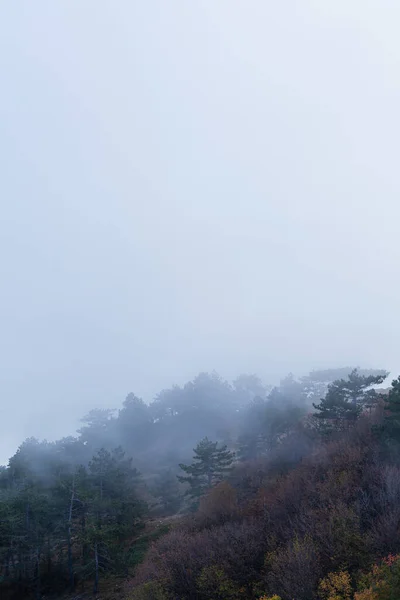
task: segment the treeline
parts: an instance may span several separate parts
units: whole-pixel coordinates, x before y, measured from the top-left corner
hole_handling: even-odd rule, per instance
[[[332,567],[343,566],[344,550],[335,561],[324,560],[307,580],[307,592],[282,587],[284,557],[299,561],[301,556],[320,556],[322,541],[330,539],[321,524],[330,512],[323,487],[331,485],[333,504],[341,485],[359,495],[361,482],[356,476],[363,468],[380,470],[393,465],[394,449],[385,446],[385,456],[377,422],[382,399],[371,387],[384,381],[386,372],[345,369],[313,372],[298,380],[289,374],[276,388],[267,387],[254,375],[241,375],[231,385],[214,374],[201,374],[184,386],[162,391],[150,405],[130,393],[119,411],[93,410],[84,419],[77,436],[50,443],[27,439],[0,473],[0,583],[3,593],[36,598],[70,589],[98,589],[100,579],[110,575],[129,577],[138,561],[135,542],[146,520],[153,515],[192,514],[152,547],[135,580],[135,598],[257,598],[267,590],[281,594],[283,598],[314,598],[316,582]],[[385,431],[392,440],[398,423],[392,410],[390,419],[385,422]],[[363,563],[358,556],[349,567],[350,575],[374,556],[371,549]],[[314,523],[319,533],[309,537],[304,531],[308,522]],[[339,504],[348,507],[350,501],[343,492]],[[337,517],[355,521],[341,508]],[[307,505],[307,515],[296,516],[296,510]],[[375,554],[383,557],[385,543]],[[296,530],[298,518],[304,524]]]

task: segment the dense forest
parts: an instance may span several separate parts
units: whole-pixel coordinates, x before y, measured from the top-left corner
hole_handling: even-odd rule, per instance
[[[314,371],[298,379],[289,374],[277,387],[266,386],[256,375],[242,375],[230,384],[215,373],[202,373],[185,385],[163,390],[150,404],[129,393],[119,411],[96,409],[84,417],[76,436],[50,442],[27,439],[0,472],[0,584],[3,598],[104,597],[137,600],[272,600],[380,600],[400,598],[400,377],[385,389],[386,371],[353,368]]]

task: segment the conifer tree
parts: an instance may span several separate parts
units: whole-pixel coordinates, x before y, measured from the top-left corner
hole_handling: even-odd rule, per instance
[[[328,390],[325,397],[318,405],[314,404],[313,405],[317,412],[315,416],[321,420],[321,430],[327,433],[336,430],[340,430],[355,422],[363,410],[376,404],[380,396],[371,386],[381,384],[387,376],[386,372],[376,375],[360,375],[356,368],[349,375],[347,379],[343,379],[337,380],[328,386]]]
[[[386,407],[386,413],[384,423],[384,428],[388,436],[396,441],[400,441],[400,375],[398,378],[392,381],[392,386],[389,392]]]
[[[230,468],[235,455],[227,449],[227,446],[218,447],[218,442],[212,442],[207,437],[200,441],[194,451],[193,461],[191,465],[179,464],[180,468],[188,475],[184,476],[178,476],[179,481],[190,484],[189,494],[192,498],[197,498],[214,485],[222,480],[227,472]]]

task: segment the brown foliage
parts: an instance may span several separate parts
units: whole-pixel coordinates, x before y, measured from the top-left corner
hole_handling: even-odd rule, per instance
[[[236,491],[228,482],[224,481],[215,486],[200,500],[200,504],[197,516],[198,521],[202,526],[219,525],[237,518],[239,514],[239,510]]]
[[[381,555],[388,552],[398,551],[399,547],[400,507],[400,467],[393,465],[386,465],[377,468],[374,474],[374,484],[370,492],[369,500],[373,507],[371,534],[371,542],[377,553]]]
[[[182,529],[172,532],[153,546],[140,570],[138,581],[162,581],[164,589],[174,598],[186,599],[195,598],[202,585],[204,598],[210,597],[205,590],[207,575],[214,578],[227,595],[252,598],[255,592],[281,595],[283,600],[310,600],[316,596],[318,581],[332,573],[347,572],[351,577],[374,561],[376,556],[400,551],[400,468],[383,459],[368,418],[364,419],[341,439],[322,444],[311,454],[296,463],[296,467],[288,470],[286,461],[280,469],[276,462],[276,456],[239,465],[230,478],[230,482],[218,485],[201,501],[199,511]]]
[[[263,562],[266,549],[265,541],[262,535],[262,523],[253,520],[243,522],[238,524],[230,523],[211,529],[190,533],[182,529],[172,531],[162,538],[152,546],[143,565],[139,568],[136,583],[141,584],[155,580],[163,581],[164,589],[180,598],[191,598],[195,596],[198,585],[198,579],[204,570],[215,565],[224,572],[229,579],[240,587],[258,578]]]
[[[316,545],[310,537],[307,536],[302,539],[294,538],[290,543],[274,552],[267,553],[265,567],[266,570],[265,581],[267,588],[272,593],[277,593],[284,598],[290,598],[294,597],[298,600],[311,600],[314,596],[314,591],[321,574]]]

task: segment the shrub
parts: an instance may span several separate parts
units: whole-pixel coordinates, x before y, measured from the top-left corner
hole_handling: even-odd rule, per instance
[[[233,519],[238,516],[238,508],[236,491],[228,482],[224,481],[214,487],[201,499],[197,517],[198,522],[208,525],[215,525],[222,524]]]
[[[170,600],[171,596],[164,590],[162,584],[158,582],[148,582],[134,589],[133,593],[129,596],[129,600]]]
[[[245,590],[238,587],[226,574],[223,569],[215,565],[203,568],[197,581],[198,585],[198,590],[200,594],[200,598],[218,600],[238,600],[243,599]]]
[[[350,576],[347,571],[342,571],[335,573],[329,573],[328,576],[321,580],[318,589],[319,594],[322,600],[351,600],[352,596],[352,589]]]
[[[296,600],[309,600],[313,597],[313,593],[319,579],[319,568],[317,552],[314,544],[311,538],[307,536],[302,539],[294,538],[288,545],[273,552],[268,553],[265,560],[266,574],[266,583],[271,590],[275,590],[282,596],[286,598],[296,598]]]

